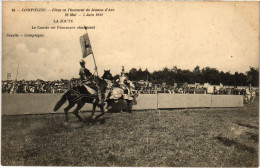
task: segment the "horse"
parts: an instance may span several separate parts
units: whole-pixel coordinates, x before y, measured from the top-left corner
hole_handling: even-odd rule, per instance
[[[82,122],[83,120],[79,114],[78,113],[81,108],[87,103],[93,104],[91,119],[99,118],[105,114],[104,109],[104,105],[99,105],[98,103],[99,99],[97,94],[93,94],[89,92],[86,88],[84,84],[78,84],[74,86],[73,86],[67,90],[56,104],[53,110],[56,111],[68,100],[69,104],[64,110],[65,118],[65,122],[68,122],[68,111],[77,104],[77,106],[73,113],[78,119],[78,121]],[[103,94],[105,92],[108,84],[104,81],[106,80],[101,79],[98,77],[94,77],[94,81],[97,85],[97,86],[93,83],[86,86],[88,86],[92,85],[91,89],[93,87],[96,91],[98,86]],[[101,110],[101,114],[95,117],[94,116],[95,110],[98,105]]]
[[[105,80],[108,84],[107,90],[105,96],[107,104],[105,111],[107,112],[110,108],[111,109],[113,104],[118,101],[121,100],[125,101],[127,104],[127,109],[129,113],[131,113],[132,107],[132,103],[131,105],[132,100],[136,98],[138,94],[131,95],[130,90],[131,89],[124,89],[119,86],[115,84],[114,83],[114,79],[111,73],[110,74],[110,70],[104,70],[104,75],[103,73],[102,79]],[[127,87],[130,88],[130,86]]]

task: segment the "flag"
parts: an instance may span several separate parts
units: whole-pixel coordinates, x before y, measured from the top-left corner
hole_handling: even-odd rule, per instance
[[[7,80],[11,79],[11,73],[7,73]]]
[[[82,57],[85,58],[89,55],[93,53],[92,50],[89,38],[88,33],[85,33],[84,35],[80,37],[80,42],[82,50],[82,55],[83,53]]]

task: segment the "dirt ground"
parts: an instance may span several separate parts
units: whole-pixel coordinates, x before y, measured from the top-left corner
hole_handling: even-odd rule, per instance
[[[259,106],[257,98],[253,104],[245,105],[241,108],[214,108],[192,109],[180,109],[153,111],[133,111],[133,113],[108,113],[99,119],[93,120],[89,119],[90,113],[80,113],[86,120],[82,123],[76,123],[76,117],[70,114],[70,123],[64,123],[64,114],[27,115],[11,116],[2,116],[2,145],[1,164],[5,166],[151,166],[155,167],[159,166],[170,167],[178,166],[185,167],[191,166],[194,167],[238,167],[258,167],[258,141],[259,123],[258,118]]]

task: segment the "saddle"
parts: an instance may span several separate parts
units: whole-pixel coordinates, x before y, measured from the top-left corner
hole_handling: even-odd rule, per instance
[[[96,85],[92,82],[88,80],[83,80],[79,83],[74,85],[75,86],[76,85],[80,86],[84,86],[85,89],[92,95],[97,95],[97,90]]]

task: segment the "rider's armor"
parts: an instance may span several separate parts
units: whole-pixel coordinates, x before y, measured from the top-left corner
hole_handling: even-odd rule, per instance
[[[89,70],[85,68],[85,62],[83,59],[80,63],[81,67],[79,73],[80,77],[82,81],[83,85],[85,85],[86,89],[91,93],[93,92],[91,88],[90,88],[85,84],[89,84],[93,83],[90,79],[92,75],[92,74]],[[103,100],[101,91],[100,87],[96,84],[95,85],[97,89],[97,94],[99,99],[99,103],[100,105],[103,104]]]
[[[125,81],[127,81],[127,77],[124,75],[119,77],[119,82],[118,82],[120,86],[121,87],[125,87]]]
[[[119,79],[118,83],[119,85],[124,91],[125,96],[126,95],[130,95],[131,93],[130,86],[129,85],[127,76],[125,74],[124,70],[125,70],[123,65],[121,75],[119,78]]]
[[[118,83],[121,88],[124,88],[126,86],[127,76],[125,74],[125,70],[123,65],[122,68],[121,75],[120,75]]]
[[[81,67],[79,73],[81,80],[83,80],[84,82],[84,80],[88,81],[89,80],[91,75],[92,75],[90,71],[84,67]]]

